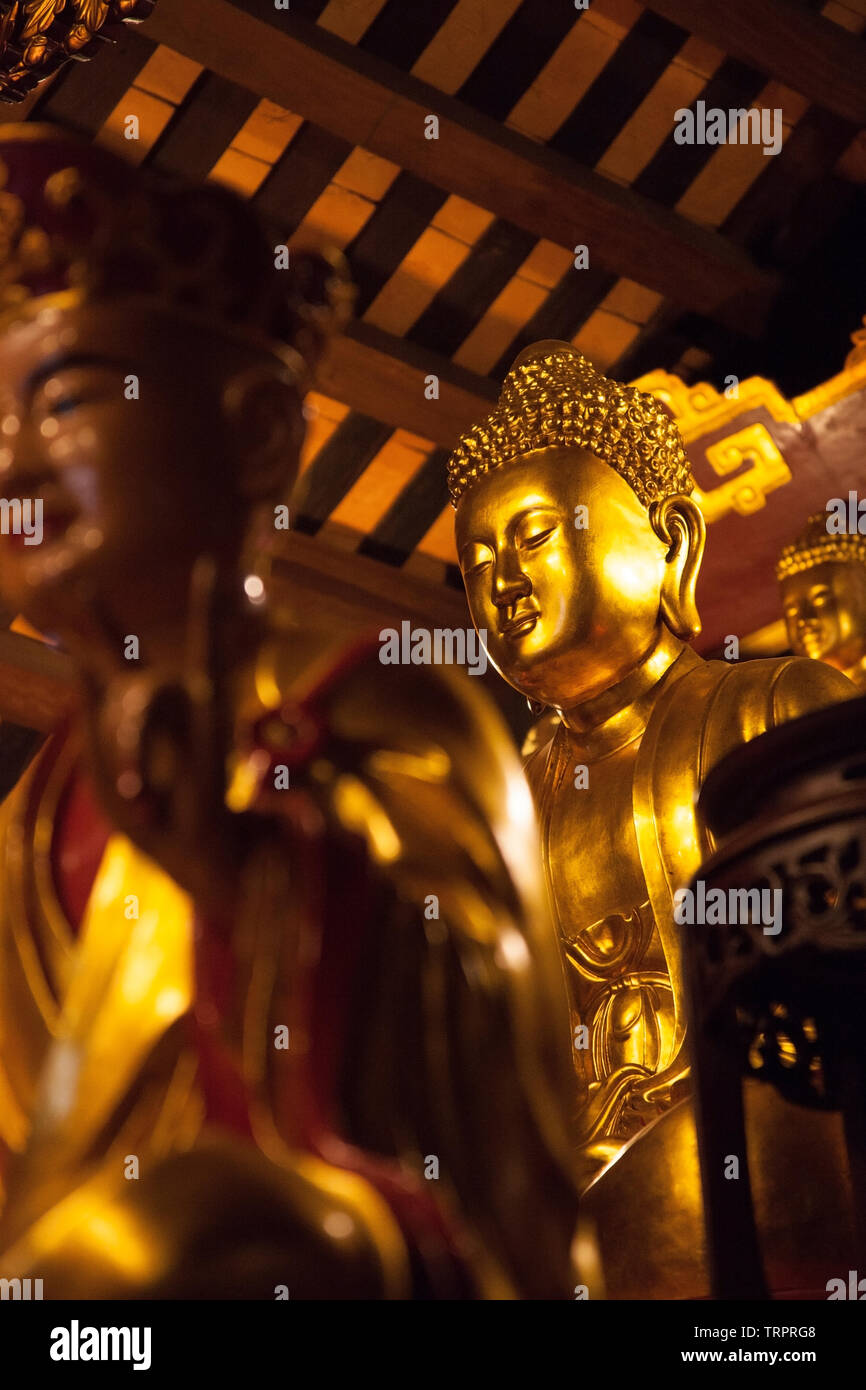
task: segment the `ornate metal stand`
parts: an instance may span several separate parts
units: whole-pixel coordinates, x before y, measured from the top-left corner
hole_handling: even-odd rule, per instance
[[[866,1270],[866,698],[817,712],[762,736],[724,761],[706,782],[699,807],[719,849],[700,871],[706,890],[721,889],[728,905],[731,890],[782,891],[781,929],[775,935],[752,898],[750,917],[725,924],[682,927],[692,1020],[692,1043],[705,1210],[715,1296],[722,1298],[767,1297],[759,1234],[756,1229],[743,1109],[743,1077],[761,1079],[798,1106],[842,1111],[850,1167],[860,1268]],[[739,1158],[739,1179],[729,1177],[731,1156]]]

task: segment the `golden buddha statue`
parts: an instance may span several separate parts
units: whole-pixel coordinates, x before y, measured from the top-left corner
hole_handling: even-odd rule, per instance
[[[696,873],[711,844],[695,813],[698,794],[708,772],[731,750],[781,722],[856,693],[843,675],[798,659],[734,662],[701,660],[688,645],[701,629],[694,593],[705,542],[704,518],[692,497],[693,478],[676,425],[654,397],[602,377],[570,344],[542,341],[520,354],[505,380],[497,409],[461,439],[448,464],[449,488],[456,515],[457,550],[472,616],[498,672],[544,715],[526,766],[541,823],[544,864],[570,988],[575,1062],[580,1085],[579,1170],[585,1184],[688,1091],[682,961],[672,895]]]
[[[812,515],[794,541],[783,549],[776,570],[789,642],[796,655],[824,662],[842,672],[862,691],[866,691],[866,536],[856,533],[839,533],[828,528],[833,516],[826,511]]]
[[[531,799],[505,727],[475,683],[450,671],[384,666],[376,639],[348,653],[284,601],[251,550],[259,533],[276,543],[274,520],[297,472],[304,387],[345,293],[332,266],[293,255],[293,275],[280,271],[250,208],[224,189],[175,186],[54,130],[4,127],[0,139],[10,237],[0,269],[0,465],[4,489],[43,503],[43,544],[0,540],[0,589],[7,604],[58,637],[74,661],[81,691],[69,734],[55,736],[10,802],[4,861],[18,891],[3,894],[0,947],[11,966],[0,1000],[0,1121],[11,1157],[0,1237],[0,1274],[44,1278],[46,1297],[271,1297],[277,1284],[299,1297],[570,1297],[574,1211],[567,1003],[539,867],[524,849],[535,833]]]

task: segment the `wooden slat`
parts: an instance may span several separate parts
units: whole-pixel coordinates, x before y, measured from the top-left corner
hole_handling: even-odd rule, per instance
[[[448,504],[446,464],[447,466],[448,450],[438,449],[433,451],[407,484],[403,488],[392,504],[359,546],[357,552],[393,565],[401,565],[414,550]]]
[[[362,413],[350,413],[339,426],[303,475],[298,488],[297,517],[295,524],[309,534],[315,534],[358,480],[388,440],[390,432],[386,425]]]
[[[600,308],[590,316],[573,340],[575,346],[594,363],[599,370],[606,372],[622,357],[639,335],[640,325]]]
[[[703,144],[678,145],[674,137],[673,120],[662,144],[634,181],[633,187],[637,192],[674,209],[692,184],[714,159],[719,147]],[[699,99],[704,101],[707,109],[747,109],[755,106],[767,85],[762,73],[727,56],[699,92]],[[766,163],[771,161],[762,152],[761,157]],[[682,106],[693,106],[690,101]]]
[[[856,125],[866,125],[866,46],[853,42],[848,34],[837,25],[786,0],[714,0],[646,0],[650,8],[734,56],[775,77],[813,101]]]
[[[459,0],[458,4],[438,30],[426,48],[414,64],[412,70],[416,76],[441,90],[454,94],[475,68],[520,4],[522,0],[498,0],[494,6],[487,0]]]
[[[687,108],[699,97],[705,84],[705,78],[673,59],[630,118],[626,120],[596,166],[600,173],[627,184],[633,183],[668,137],[672,126],[672,113],[681,108]]]
[[[521,97],[539,77],[573,29],[583,25],[587,11],[579,11],[568,4],[552,3],[548,0],[524,0],[456,93],[469,106],[498,121],[504,121]]]
[[[358,43],[384,6],[386,0],[330,0],[319,15],[318,23],[324,28],[349,42]]]
[[[407,336],[415,343],[448,357],[452,356],[468,338],[535,248],[532,237],[509,223],[497,220],[485,231],[460,269],[445,283]]]
[[[317,127],[305,123],[277,162],[253,199],[253,204],[260,216],[275,225],[281,236],[297,227],[316,200],[325,190],[351,152],[350,144]]]
[[[744,143],[728,144],[719,147],[679,200],[676,210],[705,225],[719,227],[764,172],[766,160],[761,144]],[[760,94],[754,104],[760,108],[773,110],[781,106],[787,118],[789,102],[782,106],[781,89],[777,83],[771,81]],[[790,137],[793,121],[783,120],[779,134],[783,142]],[[804,114],[796,108],[796,100],[793,104],[793,120]]]
[[[456,5],[457,0],[424,0],[424,4],[407,4],[405,0],[388,0],[359,43],[360,47],[388,63],[405,70],[409,70],[436,36]]]
[[[133,85],[109,115],[94,142],[134,164],[142,163],[175,114],[176,108],[171,104]],[[130,116],[135,116],[139,122],[137,139],[127,139],[127,121]]]
[[[39,89],[39,99],[32,107],[30,113],[33,119],[40,122],[55,123],[89,137],[96,135],[113,109],[154,54],[156,43],[137,29],[129,29],[115,45],[110,45],[91,62],[70,62],[55,78],[48,88]]]
[[[197,80],[191,93],[152,151],[148,161],[158,169],[194,180],[206,178],[221,156],[256,108],[257,102],[254,96],[242,86],[209,72]]]
[[[392,433],[383,446],[329,515],[320,537],[327,543],[331,527],[346,527],[356,533],[356,543],[371,532],[383,519],[404,489],[421,468],[430,451],[423,441],[405,431],[397,430]]]
[[[548,297],[548,291],[541,286],[519,275],[514,275],[503,288],[454,354],[454,361],[481,375],[487,375],[526,322],[536,314]]]
[[[313,391],[307,394],[304,405],[304,415],[306,422],[306,433],[301,452],[299,475],[302,475],[310,467],[348,413],[348,407],[318,392]]]
[[[507,341],[499,358],[487,368],[487,375],[498,381],[504,377],[518,353],[534,342],[547,339],[571,340],[578,329],[594,312],[617,283],[616,278],[599,269],[590,268],[579,272],[570,269],[564,273],[534,313],[524,321],[519,330]]]
[[[201,66],[163,46],[156,50],[137,76],[135,86],[177,107],[184,100],[201,72]]]
[[[149,23],[149,34],[233,81],[253,84],[257,94],[295,111],[354,145],[361,145],[451,193],[465,197],[534,234],[566,247],[585,242],[607,269],[640,281],[683,305],[759,332],[777,281],[719,235],[690,225],[687,221],[502,127],[414,78],[395,71],[310,24],[289,18],[252,19],[226,0],[163,0]],[[430,112],[440,116],[439,140],[424,138],[425,118]]]
[[[402,261],[446,202],[445,195],[433,185],[418,179],[414,174],[403,171],[395,179],[388,192],[359,235],[348,249],[348,260],[357,288],[356,314],[363,315],[397,270]]]
[[[550,142],[550,147],[590,168],[599,162],[687,42],[688,34],[684,28],[670,23],[653,13],[645,10],[618,44],[607,63]],[[673,124],[674,105],[670,110],[670,123]]]
[[[580,25],[573,25],[536,78],[523,90],[507,116],[507,126],[545,143],[553,137],[613,56],[623,33],[611,33],[609,28],[599,25],[594,8],[583,12]],[[640,13],[635,5],[635,15]]]
[[[406,334],[427,308],[440,288],[464,264],[472,248],[463,242],[429,226],[403,260],[397,270],[364,313],[365,320],[398,336]]]

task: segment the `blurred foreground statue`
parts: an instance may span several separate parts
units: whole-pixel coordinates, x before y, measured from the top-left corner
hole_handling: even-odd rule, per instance
[[[657,1267],[646,1291],[652,1297],[674,1290],[657,1276],[678,1263],[654,1217],[655,1186],[666,1182],[664,1130],[653,1154],[653,1123],[689,1092],[681,934],[673,914],[674,893],[696,874],[712,843],[695,809],[705,777],[725,755],[765,731],[806,711],[852,697],[855,689],[841,674],[798,659],[733,663],[701,660],[688,646],[700,627],[694,592],[705,541],[704,519],[692,498],[693,479],[676,426],[654,397],[604,378],[570,345],[547,341],[524,351],[506,378],[497,410],[464,437],[449,461],[449,484],[456,515],[458,554],[474,622],[487,633],[487,651],[500,673],[538,708],[552,710],[527,765],[542,825],[544,862],[570,983],[575,1052],[582,1095],[578,1117],[584,1182],[609,1165],[588,1192],[587,1213],[616,1173],[625,1145],[633,1149],[629,1180],[604,1215],[625,1266],[639,1247]],[[690,1184],[693,1211],[700,1208],[693,1130],[690,1162],[678,1178],[679,1201]]]
[[[794,541],[784,548],[776,568],[789,642],[795,654],[822,661],[846,674],[862,691],[866,691],[866,535],[837,531],[838,518],[827,510],[812,516]]]
[[[81,676],[81,718],[49,745],[8,809],[2,930],[0,1121],[12,1157],[0,1241],[4,1276],[38,1270],[48,1297],[294,1297],[569,1297],[575,1212],[568,1019],[561,969],[534,860],[532,803],[503,725],[469,680],[380,664],[375,646],[344,652],[276,601],[252,544],[280,524],[302,441],[302,394],[348,292],[338,266],[292,253],[292,271],[279,270],[249,208],[223,189],[166,186],[99,150],[44,131],[39,139],[7,127],[0,136],[7,199],[17,200],[17,231],[0,274],[0,412],[4,420],[3,489],[43,503],[43,543],[30,548],[17,536],[0,543],[0,588],[7,603],[62,640]]]

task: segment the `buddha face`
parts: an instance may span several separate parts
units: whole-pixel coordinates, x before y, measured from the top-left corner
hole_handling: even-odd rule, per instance
[[[0,494],[42,503],[42,543],[29,545],[24,536],[0,535],[0,586],[7,604],[42,629],[68,640],[80,626],[86,608],[97,609],[108,628],[143,635],[161,622],[169,622],[183,606],[195,557],[206,551],[230,563],[237,551],[250,506],[238,475],[242,443],[224,408],[224,388],[232,376],[231,346],[221,343],[219,334],[151,305],[106,303],[59,310],[48,309],[0,334]],[[256,429],[248,420],[242,432],[247,444]],[[235,368],[247,366],[242,352]]]
[[[833,561],[817,565],[787,577],[780,583],[781,595],[789,643],[795,654],[823,661],[845,672],[852,670],[866,655],[866,566],[856,562]]]
[[[473,620],[480,631],[486,630],[488,656],[504,678],[524,695],[564,710],[591,698],[623,680],[656,645],[661,635],[660,597],[668,551],[651,526],[648,514],[628,484],[610,467],[582,448],[543,449],[488,473],[462,497],[457,510],[457,550]]]

